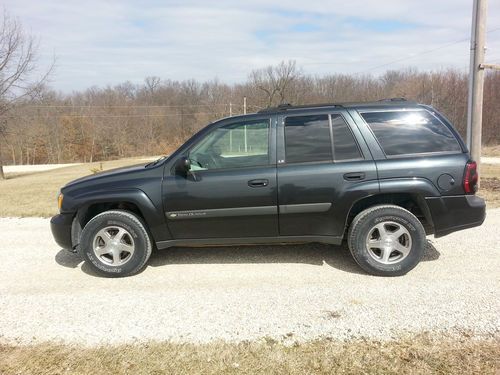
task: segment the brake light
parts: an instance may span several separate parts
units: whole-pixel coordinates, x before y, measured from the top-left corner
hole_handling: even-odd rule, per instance
[[[465,192],[469,194],[473,194],[476,192],[477,188],[478,176],[479,178],[477,171],[477,164],[475,161],[471,161],[467,163],[464,176],[463,185]]]

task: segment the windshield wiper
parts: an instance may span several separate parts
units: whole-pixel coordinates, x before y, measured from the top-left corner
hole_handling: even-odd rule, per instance
[[[151,167],[156,165],[167,158],[168,156],[169,155],[164,155],[154,161],[151,162],[145,165],[145,168]]]

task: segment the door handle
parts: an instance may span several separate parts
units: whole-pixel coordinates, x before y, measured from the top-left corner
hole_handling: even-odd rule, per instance
[[[356,181],[365,179],[365,173],[361,172],[354,172],[350,173],[343,174],[344,180],[349,181]]]
[[[265,179],[256,179],[248,181],[248,186],[253,187],[264,187],[268,186],[269,182],[269,180]]]

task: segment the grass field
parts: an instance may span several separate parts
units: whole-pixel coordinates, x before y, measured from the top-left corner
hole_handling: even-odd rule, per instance
[[[145,158],[132,158],[121,160],[82,164],[47,171],[18,174],[10,173],[6,175],[7,179],[0,182],[0,217],[21,217],[36,216],[47,217],[52,216],[57,213],[56,195],[60,188],[70,181],[83,176],[92,174],[93,170],[97,170],[101,168],[105,170],[141,163],[146,163]]]
[[[500,145],[496,145],[494,146],[483,146],[481,152],[483,156],[494,157],[500,157]]]
[[[0,374],[7,374],[147,374],[162,374],[166,373],[189,374],[327,374],[335,373],[356,374],[496,374],[500,371],[500,340],[493,338],[481,339],[465,336],[457,338],[433,336],[426,334],[394,341],[382,342],[369,340],[341,341],[322,340],[300,344],[284,345],[271,340],[263,340],[258,343],[231,343],[190,344],[155,343],[88,348],[76,346],[47,343],[30,346],[0,346]]]
[[[0,217],[25,217],[34,216],[49,217],[57,213],[56,195],[61,186],[74,179],[91,174],[93,170],[100,169],[101,163],[88,163],[48,171],[19,174],[7,174],[7,180],[0,181]],[[500,207],[500,165],[486,165],[482,166],[481,174],[483,187],[478,194],[486,198],[489,208]],[[145,162],[143,158],[132,158],[121,160],[102,162],[102,169],[106,170]]]

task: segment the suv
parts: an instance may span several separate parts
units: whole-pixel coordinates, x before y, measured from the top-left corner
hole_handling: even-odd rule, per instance
[[[432,107],[399,99],[390,99],[377,102],[299,106],[283,105],[253,114],[226,118],[208,125],[168,157],[163,157],[149,164],[123,168],[78,179],[64,186],[58,197],[60,214],[51,219],[51,228],[57,244],[78,254],[98,273],[114,277],[135,274],[144,267],[153,250],[175,246],[226,245],[317,242],[338,245],[346,240],[352,255],[361,268],[373,275],[396,276],[405,274],[418,264],[424,253],[427,235],[443,236],[455,231],[481,225],[485,218],[485,201],[475,195],[478,178],[476,166],[461,138],[447,119]]]

